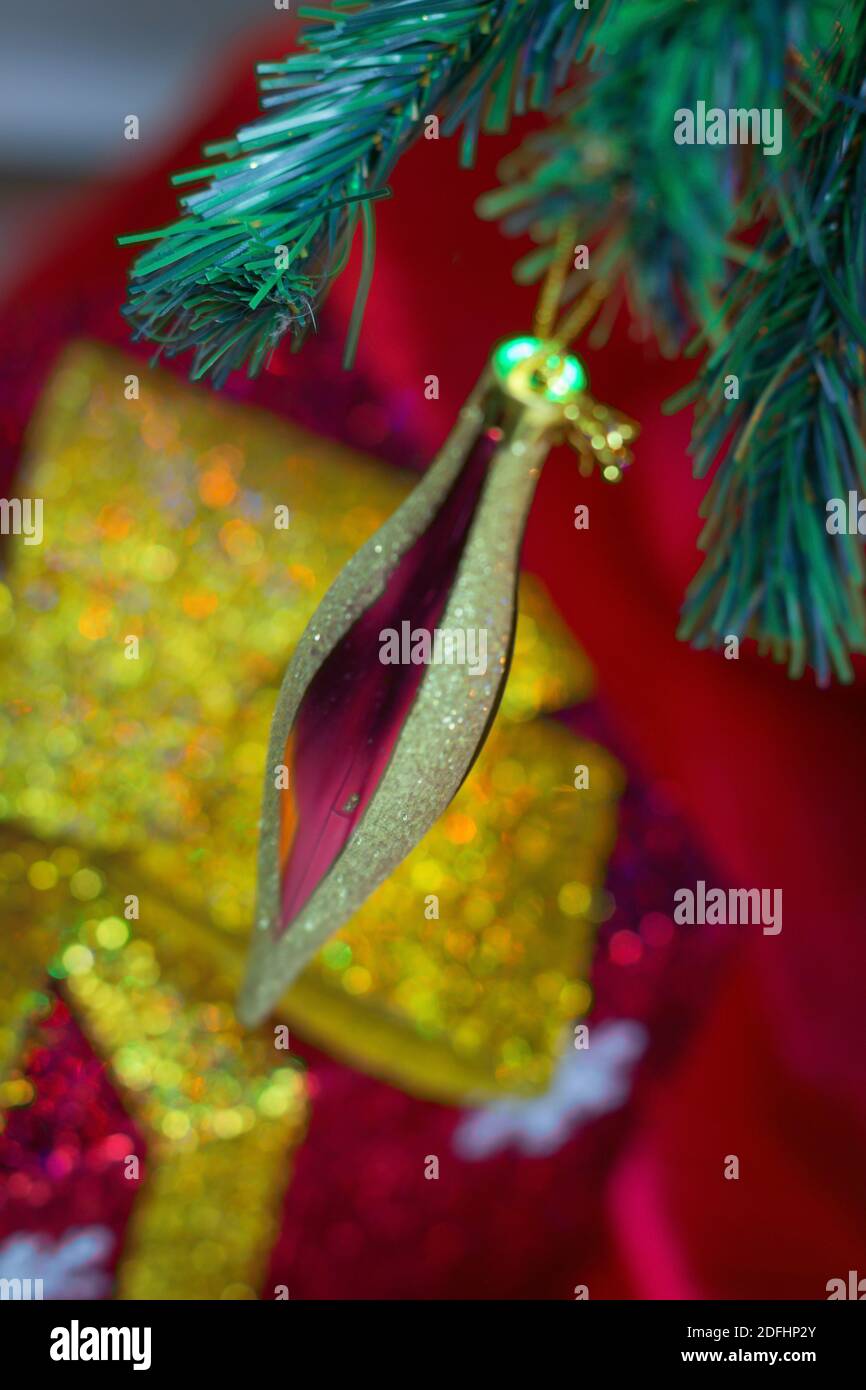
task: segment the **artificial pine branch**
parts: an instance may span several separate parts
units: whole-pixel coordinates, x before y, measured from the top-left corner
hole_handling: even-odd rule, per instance
[[[784,171],[779,200],[783,215],[769,226],[761,246],[766,269],[748,267],[737,278],[724,305],[725,337],[709,356],[688,396],[695,401],[695,472],[703,477],[718,459],[719,468],[701,509],[707,520],[699,543],[708,555],[688,593],[680,635],[700,646],[719,646],[728,635],[753,635],[798,677],[810,665],[824,686],[834,673],[844,682],[854,678],[849,653],[866,651],[865,567],[860,536],[828,533],[828,501],[866,494],[866,109],[866,36],[860,4],[849,10],[850,25],[840,29],[837,53],[810,85],[817,112],[801,136],[797,160]],[[726,399],[725,385],[738,377],[739,399]]]
[[[866,71],[865,0],[609,0],[584,11],[562,0],[378,0],[372,4],[337,0],[303,36],[307,51],[259,68],[263,118],[204,152],[220,161],[175,177],[178,184],[206,183],[181,199],[182,218],[166,229],[120,240],[157,242],[132,267],[127,314],[135,329],[170,354],[193,349],[193,376],[211,375],[218,386],[237,367],[255,375],[285,333],[300,347],[361,226],[365,256],[346,352],[353,356],[374,261],[374,201],[388,195],[387,178],[430,114],[442,116],[446,135],[462,129],[461,158],[470,164],[481,130],[505,130],[514,112],[552,108],[554,91],[575,76],[557,124],[511,159],[507,187],[483,201],[485,215],[505,218],[508,231],[531,229],[542,245],[518,269],[525,281],[541,276],[567,227],[593,246],[593,275],[619,282],[666,350],[677,350],[695,319],[711,352],[690,394],[697,406],[694,446],[698,475],[720,464],[704,507],[706,561],[689,593],[681,632],[699,645],[718,644],[728,635],[754,634],[797,674],[812,664],[821,680],[852,677],[849,653],[866,649],[863,559],[855,537],[827,534],[825,501],[866,486],[863,437],[866,294],[862,72]],[[702,101],[724,108],[786,107],[799,113],[787,128],[785,158],[770,159],[736,146],[696,149],[673,145],[673,113]],[[734,239],[758,214],[768,223],[762,244],[753,252]],[[822,57],[834,21],[840,36],[831,68]],[[739,400],[727,400],[725,380],[739,378]],[[731,260],[747,266],[725,291]],[[592,50],[589,75],[573,65]],[[802,68],[790,77],[791,54]]]
[[[331,283],[344,267],[359,223],[363,227],[365,252],[361,283],[347,343],[347,364],[353,357],[374,259],[373,200],[387,195],[387,181],[399,157],[421,132],[426,115],[441,113],[446,135],[462,128],[461,161],[471,164],[479,131],[506,131],[513,113],[545,108],[574,65],[575,54],[594,24],[594,15],[565,0],[385,0],[361,5],[338,0],[327,10],[301,10],[302,16],[321,21],[302,35],[306,51],[258,68],[263,118],[204,152],[223,161],[175,176],[178,185],[209,179],[206,187],[181,198],[182,220],[157,232],[119,238],[121,242],[158,241],[132,267],[126,314],[138,335],[154,340],[168,354],[194,350],[193,377],[210,374],[217,386],[237,367],[255,376],[286,331],[299,346],[311,329]]]
[[[517,264],[515,276],[524,283],[540,279],[553,257],[560,227],[570,220],[580,242],[592,245],[592,276],[626,288],[635,317],[669,355],[679,350],[692,334],[694,325],[713,321],[730,262],[743,260],[749,252],[734,237],[753,220],[759,202],[769,196],[778,164],[738,145],[713,148],[673,144],[674,112],[705,100],[708,107],[782,107],[787,78],[785,57],[793,44],[809,50],[828,37],[836,4],[826,0],[680,0],[619,0],[607,7],[593,33],[594,53],[584,79],[560,101],[557,121],[547,130],[532,136],[500,166],[503,186],[479,200],[480,215],[502,221],[505,234],[531,233],[541,246]],[[572,291],[580,284],[581,274],[573,276]]]

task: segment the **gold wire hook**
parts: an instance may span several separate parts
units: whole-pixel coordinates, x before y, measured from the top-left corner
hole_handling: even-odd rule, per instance
[[[577,219],[567,219],[560,229],[556,240],[553,257],[548,267],[540,290],[533,322],[533,335],[561,351],[568,347],[588,324],[610,291],[610,283],[602,277],[591,281],[555,326],[570,268],[572,253],[577,231]]]
[[[553,330],[552,340],[557,348],[564,349],[572,343],[589,323],[609,293],[610,285],[606,280],[599,278],[588,285],[580,297],[563,316],[558,327]]]
[[[590,281],[571,305],[560,314],[562,296],[570,273],[572,253],[578,228],[575,219],[568,219],[559,230],[552,258],[540,289],[533,324],[533,334],[537,341],[536,350],[519,365],[522,390],[535,390],[537,376],[543,382],[594,317],[611,292],[611,282],[602,276]],[[632,444],[639,431],[638,425],[628,417],[596,400],[586,389],[563,407],[568,441],[579,455],[581,473],[588,474],[594,466],[600,467],[604,478],[610,482],[617,482],[632,459]]]
[[[533,322],[533,335],[543,340],[549,340],[560,305],[561,296],[569,271],[573,245],[577,232],[576,219],[567,219],[560,229],[556,241],[553,257],[548,267],[540,290]]]

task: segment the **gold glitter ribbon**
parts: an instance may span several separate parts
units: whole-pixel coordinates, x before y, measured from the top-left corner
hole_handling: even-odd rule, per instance
[[[20,488],[44,501],[44,543],[34,547],[12,538],[8,582],[0,588],[0,817],[46,852],[78,853],[117,887],[104,916],[119,917],[128,895],[166,905],[155,917],[129,922],[132,942],[150,930],[155,962],[180,1001],[193,997],[195,971],[207,972],[205,958],[233,962],[214,1000],[229,1010],[252,919],[259,791],[270,717],[285,661],[334,575],[398,503],[410,483],[397,473],[251,409],[232,405],[158,372],[142,375],[139,399],[126,398],[139,364],[98,346],[78,345],[63,358],[39,411]],[[313,960],[277,1012],[340,1055],[420,1094],[466,1102],[486,1093],[537,1090],[547,1082],[567,1023],[589,1005],[588,969],[597,920],[604,912],[603,871],[614,837],[621,772],[611,756],[542,717],[589,694],[590,668],[538,585],[523,580],[513,666],[492,737],[451,807],[406,860]],[[52,953],[51,918],[40,909],[54,870],[37,871],[33,908],[19,909],[4,937],[15,975],[14,1000],[0,1026],[8,1056],[19,1047],[22,1014]],[[579,763],[590,767],[590,790],[575,791],[572,772]],[[439,919],[425,917],[424,899],[437,895]],[[289,530],[274,526],[277,507],[289,509]]]
[[[291,1174],[291,1155],[306,1131],[307,1101],[303,1075],[284,1051],[275,1051],[273,1034],[248,1035],[239,1027],[230,1002],[238,985],[238,953],[150,891],[141,892],[132,921],[124,916],[130,884],[137,882],[134,868],[120,857],[95,858],[68,845],[52,846],[7,827],[0,828],[0,897],[3,913],[4,982],[13,981],[13,996],[6,1009],[7,1042],[20,1044],[21,1020],[46,1011],[46,980],[59,979],[82,1028],[106,1063],[119,1095],[146,1138],[146,1153],[125,1156],[124,1175],[140,1184],[118,1271],[118,1296],[132,1299],[257,1298],[278,1224],[282,1196]],[[7,1107],[29,1102],[32,1089],[14,1064],[0,1093]]]

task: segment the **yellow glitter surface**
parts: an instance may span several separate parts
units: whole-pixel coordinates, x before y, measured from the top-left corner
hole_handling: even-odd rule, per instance
[[[77,903],[102,890],[88,873],[110,879],[121,902],[132,893],[161,906],[131,925],[130,944],[149,942],[160,983],[181,1010],[206,998],[230,1012],[252,921],[261,777],[275,696],[289,653],[335,574],[400,500],[413,480],[247,407],[233,405],[101,347],[80,344],[65,355],[41,405],[19,491],[44,502],[44,541],[31,547],[11,537],[7,583],[0,593],[0,817],[42,849],[24,874],[33,907],[16,907],[9,942],[27,934],[29,946],[15,956],[15,1004],[0,1020],[0,1038],[14,1052],[23,1006],[38,1003],[39,974],[51,952],[45,901],[62,888],[52,881],[52,852],[80,853],[83,866],[62,880]],[[621,775],[613,758],[543,716],[590,693],[591,671],[539,586],[523,580],[514,663],[493,735],[451,808],[355,918],[320,953],[281,1004],[280,1014],[344,1057],[421,1094],[465,1102],[487,1092],[537,1090],[549,1077],[564,1026],[590,1004],[587,976],[600,888],[612,842]],[[114,1036],[118,1048],[144,1046],[137,1003],[121,1027],[128,976],[74,970],[67,985],[97,1041]],[[88,907],[77,944],[93,954],[91,915]],[[590,789],[574,790],[574,767],[590,767]],[[253,1091],[265,1064],[245,1063]],[[119,917],[117,897],[105,905],[104,920]],[[140,399],[131,399],[130,377],[140,373]]]
[[[119,1095],[146,1137],[146,1152],[125,1159],[125,1175],[141,1182],[118,1271],[118,1296],[128,1299],[256,1298],[278,1224],[282,1195],[291,1175],[291,1155],[305,1134],[307,1105],[303,1074],[277,1046],[273,1029],[245,1035],[238,1026],[230,1002],[237,987],[236,954],[151,893],[130,902],[131,870],[117,857],[99,861],[69,846],[48,847],[6,827],[0,829],[0,904],[4,925],[2,939],[28,951],[27,975],[32,978],[37,961],[48,966],[42,980],[60,980],[79,1021],[108,1066]],[[9,960],[9,979],[22,982],[22,962]],[[7,1082],[12,1104],[20,1074],[13,1069]],[[38,1010],[48,1004],[44,994],[28,1001]],[[50,935],[54,949],[46,963],[45,942]]]
[[[592,995],[587,985],[601,872],[613,843],[619,775],[616,765],[598,748],[579,743],[564,729],[541,720],[518,729],[505,723],[496,726],[472,772],[443,817],[343,930],[326,944],[286,997],[288,1014],[331,1051],[352,1061],[358,1054],[357,1028],[363,1031],[363,1049],[381,1075],[433,1097],[463,1100],[491,1091],[530,1091],[544,1088],[561,1045],[564,1026],[588,1009]],[[591,765],[591,790],[575,792],[569,775],[577,762]],[[395,1046],[393,1021],[400,1018],[406,1036]],[[360,1021],[357,1002],[369,1005],[369,1016]]]

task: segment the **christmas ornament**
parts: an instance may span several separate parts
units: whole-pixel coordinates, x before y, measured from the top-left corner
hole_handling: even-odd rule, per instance
[[[266,761],[253,950],[238,1009],[250,1027],[259,1024],[325,940],[358,910],[445,811],[477,756],[497,712],[514,640],[514,599],[520,544],[539,471],[552,444],[568,435],[586,463],[596,458],[609,481],[619,480],[637,427],[588,396],[585,368],[567,349],[608,288],[597,280],[554,327],[561,303],[574,295],[573,218],[564,219],[541,292],[533,335],[498,346],[443,450],[415,492],[342,572],[302,637],[280,691]],[[270,104],[291,109],[244,132],[218,152],[238,155],[221,167],[206,190],[182,198],[187,214],[174,227],[120,241],[156,240],[133,267],[127,317],[169,353],[195,348],[194,376],[212,372],[218,385],[235,365],[257,374],[285,332],[301,345],[360,225],[364,234],[364,263],[345,359],[352,362],[371,275],[375,239],[373,203],[389,194],[384,179],[418,119],[417,83],[437,100],[475,108],[469,151],[482,113],[506,120],[512,99],[522,108],[531,86],[533,104],[544,105],[554,81],[562,84],[590,27],[572,8],[550,16],[544,6],[504,4],[430,16],[399,2],[332,16],[334,29],[318,31],[320,54],[269,67]],[[329,103],[310,71],[321,70],[325,88],[359,46],[381,38],[380,22],[405,50],[383,71],[378,55],[363,72],[348,143],[340,131],[331,157],[319,162]],[[485,88],[465,86],[475,63],[485,65],[496,103]]]
[[[492,725],[506,678],[514,639],[516,582],[521,540],[539,473],[552,444],[567,436],[585,459],[597,458],[608,481],[617,480],[629,460],[636,426],[590,398],[584,365],[559,345],[594,308],[596,296],[570,313],[551,341],[533,337],[510,340],[498,346],[441,454],[397,512],[350,561],[329,591],[300,641],[280,691],[269,744],[259,854],[259,886],[253,951],[239,1006],[241,1017],[252,1025],[260,1022],[312,955],[355,912],[444,812],[472,765]]]

